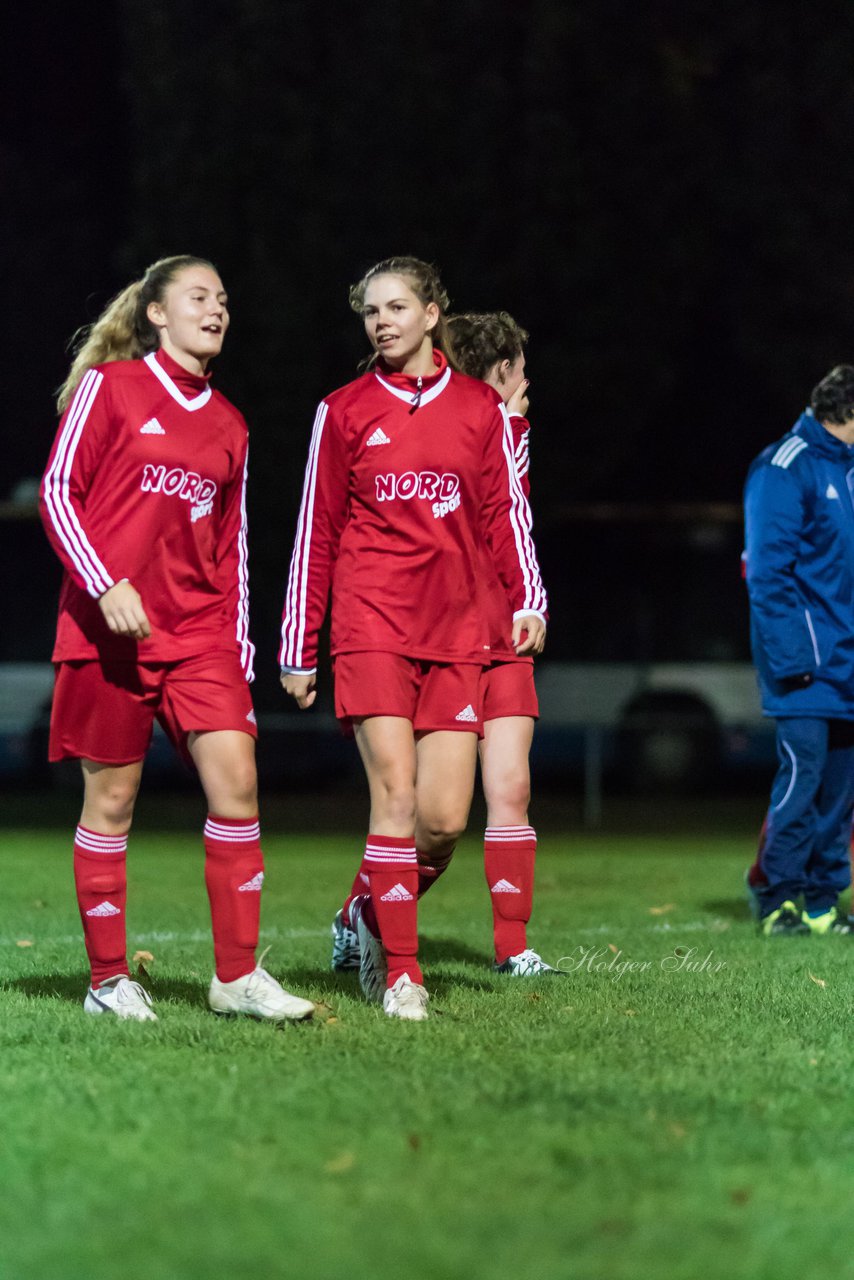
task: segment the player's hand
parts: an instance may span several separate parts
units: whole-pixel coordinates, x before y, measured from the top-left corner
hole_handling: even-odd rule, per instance
[[[546,624],[539,616],[532,614],[519,617],[514,621],[512,631],[512,643],[514,650],[518,656],[535,655],[542,653],[544,647],[546,635]]]
[[[306,675],[282,674],[280,680],[284,691],[295,699],[299,708],[305,710],[312,706],[316,698],[316,674]]]
[[[98,604],[109,628],[114,634],[140,640],[148,638],[151,634],[151,627],[142,604],[140,595],[130,582],[125,580],[116,583],[99,597]]]
[[[529,380],[525,378],[510,398],[506,406],[508,414],[515,413],[527,418],[528,409],[529,405],[528,390],[530,384]]]

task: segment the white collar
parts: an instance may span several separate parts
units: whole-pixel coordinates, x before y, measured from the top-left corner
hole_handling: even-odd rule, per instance
[[[186,410],[191,412],[200,409],[210,400],[212,393],[210,386],[206,386],[204,390],[197,396],[191,399],[185,396],[173,380],[156,359],[155,352],[144,357],[144,361],[174,400]]]
[[[450,380],[452,370],[448,366],[441,378],[431,387],[421,394],[420,407],[423,407],[440,395]],[[397,387],[386,381],[375,369],[375,376],[384,388],[408,404],[412,405],[414,397],[417,393],[410,390],[405,390]]]

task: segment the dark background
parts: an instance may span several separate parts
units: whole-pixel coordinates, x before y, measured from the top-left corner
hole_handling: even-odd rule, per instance
[[[52,398],[67,369],[66,341],[158,256],[189,251],[216,261],[231,295],[233,325],[214,377],[247,416],[252,433],[250,548],[260,701],[274,698],[276,632],[313,408],[322,394],[350,379],[366,344],[347,302],[347,286],[379,257],[408,252],[438,262],[455,309],[508,309],[529,329],[534,503],[556,627],[570,633],[571,513],[580,502],[737,502],[750,457],[787,429],[828,367],[853,357],[854,6],[844,0],[778,3],[615,0],[322,4],[314,0],[120,2],[71,6],[46,3],[6,11],[0,42],[3,309],[0,373],[4,451],[0,498],[43,467],[56,424]],[[58,575],[37,525],[15,520],[0,524],[4,545],[3,660],[49,656]]]

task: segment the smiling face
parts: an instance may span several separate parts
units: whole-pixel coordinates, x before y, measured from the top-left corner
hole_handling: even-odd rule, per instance
[[[431,333],[439,317],[439,307],[433,302],[424,305],[402,277],[391,275],[381,275],[371,279],[365,290],[362,315],[369,340],[387,365],[399,372],[417,375],[432,374],[434,370]]]
[[[149,304],[146,315],[159,334],[161,347],[180,364],[192,372],[205,372],[209,360],[219,354],[229,322],[226,293],[218,274],[209,267],[200,265],[183,268],[166,287],[162,301]]]

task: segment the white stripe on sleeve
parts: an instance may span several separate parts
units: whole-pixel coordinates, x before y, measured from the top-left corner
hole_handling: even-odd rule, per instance
[[[243,470],[241,501],[241,520],[238,538],[238,599],[236,633],[237,642],[240,647],[241,663],[247,682],[251,683],[254,678],[253,662],[255,649],[249,638],[249,610],[248,565],[246,495],[248,468],[248,451]]]
[[[103,374],[91,368],[81,381],[70,406],[53,461],[45,478],[45,504],[51,523],[75,568],[83,580],[90,595],[97,599],[115,583],[92,547],[70,498],[69,487],[74,458],[86,422],[103,380]]]
[[[547,608],[547,599],[541,578],[531,533],[532,518],[529,504],[522,490],[516,470],[511,424],[505,406],[500,404],[503,422],[503,448],[508,471],[510,495],[510,519],[514,534],[516,549],[525,587],[525,597],[523,608],[525,612],[544,612]]]
[[[286,602],[282,628],[281,665],[302,669],[306,621],[306,606],[319,450],[328,406],[324,401],[318,407],[313,427],[302,497],[286,592]]]

